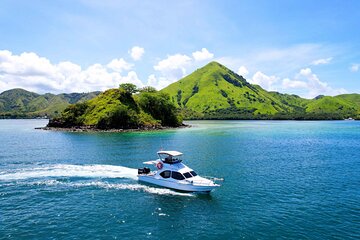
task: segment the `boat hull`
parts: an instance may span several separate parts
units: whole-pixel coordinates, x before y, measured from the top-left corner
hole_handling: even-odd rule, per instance
[[[158,179],[152,176],[143,175],[139,175],[138,178],[139,181],[144,182],[151,184],[176,190],[186,192],[210,192],[219,186],[220,185],[196,185],[189,183],[179,183],[177,182],[160,179]]]

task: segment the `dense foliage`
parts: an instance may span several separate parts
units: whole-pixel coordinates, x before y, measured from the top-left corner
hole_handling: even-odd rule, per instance
[[[175,106],[171,103],[167,94],[156,92],[158,91],[144,91],[137,94],[133,94],[134,90],[130,85],[121,85],[119,89],[111,89],[101,93],[98,97],[82,103],[71,105],[65,109],[61,116],[50,121],[49,126],[56,127],[65,127],[88,126],[103,129],[124,129],[147,128],[157,128],[163,126],[169,126],[174,127],[182,125],[182,119],[177,113]]]
[[[139,96],[138,101],[140,106],[143,111],[152,116],[156,119],[161,121],[162,125],[169,126],[180,124],[182,120],[180,116],[177,113],[176,107],[173,104],[169,99],[169,97],[167,94],[159,92],[142,92]]]
[[[138,92],[138,89],[136,85],[135,84],[127,83],[122,83],[124,84],[120,84],[119,87],[121,89],[122,89],[131,94]]]

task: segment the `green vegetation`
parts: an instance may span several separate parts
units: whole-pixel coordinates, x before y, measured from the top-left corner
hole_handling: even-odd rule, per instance
[[[84,126],[102,129],[126,129],[149,128],[157,128],[166,126],[175,127],[182,125],[182,119],[177,113],[175,106],[169,100],[169,95],[155,91],[143,91],[138,94],[132,94],[138,91],[130,84],[124,85],[122,84],[119,89],[110,89],[102,93],[96,97],[88,101],[71,105],[67,107],[59,118],[55,118],[49,122],[49,127],[77,127]]]
[[[320,96],[314,99],[305,99],[295,95],[283,94],[276,92],[269,92],[263,89],[259,86],[250,84],[242,77],[217,62],[212,62],[163,89],[162,92],[169,94],[171,100],[183,114],[186,119],[292,119],[303,120],[307,119],[314,120],[329,119],[360,118],[360,94],[345,94],[334,97]]]
[[[137,86],[133,84],[129,83],[123,83],[125,84],[120,84],[119,88],[122,89],[131,94],[138,92]]]
[[[128,83],[120,84],[119,89],[111,89],[98,95],[100,92],[62,94],[56,95],[48,93],[41,95],[20,89],[14,89],[0,93],[0,118],[26,118],[47,116],[57,118],[51,123],[63,126],[91,126],[99,128],[128,128],[170,126],[178,126],[181,122],[180,115],[187,119],[267,119],[324,120],[353,118],[360,119],[360,94],[344,94],[333,97],[321,95],[313,99],[305,99],[296,95],[284,94],[276,92],[268,92],[259,86],[248,83],[246,79],[230,70],[217,62],[212,62],[158,92],[155,88],[149,86],[139,89],[133,84]]]
[[[0,94],[0,118],[25,118],[48,117],[53,117],[60,116],[61,112],[70,104],[81,102],[88,100],[98,95],[100,92],[82,93],[78,93],[62,94],[56,95],[48,93],[42,95],[21,89],[12,89],[4,92]]]

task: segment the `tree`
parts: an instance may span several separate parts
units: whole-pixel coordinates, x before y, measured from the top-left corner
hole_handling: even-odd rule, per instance
[[[142,88],[138,91],[142,92],[146,92],[153,93],[157,92],[157,91],[154,87],[150,86],[146,86]]]
[[[122,83],[124,84],[120,84],[119,87],[121,89],[123,89],[127,92],[131,94],[133,94],[139,91],[136,85],[131,83]]]
[[[139,104],[143,111],[149,114],[157,120],[160,120],[163,126],[180,126],[182,122],[181,117],[177,114],[175,106],[172,104],[168,95],[160,92],[154,92],[156,93],[148,92],[142,92],[139,96]]]

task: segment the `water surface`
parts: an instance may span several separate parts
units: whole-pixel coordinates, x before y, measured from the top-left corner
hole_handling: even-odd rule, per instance
[[[360,121],[191,121],[192,128],[165,131],[125,133],[76,133],[35,130],[34,127],[46,125],[46,120],[0,120],[0,239],[120,239],[124,238],[141,239],[241,239],[286,239],[360,239]],[[186,163],[201,175],[223,178],[222,186],[210,195],[183,193],[138,183],[136,179],[136,168],[142,166],[142,162],[156,158],[155,152],[161,149],[177,150],[185,153]]]

